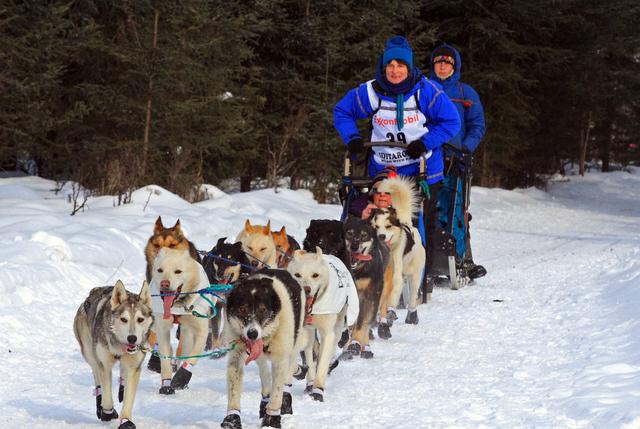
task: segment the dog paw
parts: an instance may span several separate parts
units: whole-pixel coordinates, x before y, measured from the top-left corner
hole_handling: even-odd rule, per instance
[[[328,374],[330,375],[333,370],[337,367],[339,363],[339,359],[334,359],[330,364],[328,370]]]
[[[269,396],[265,396],[261,398],[261,401],[259,407],[259,417],[262,418],[266,415],[266,407],[270,400],[270,398]]]
[[[346,328],[342,333],[340,338],[337,344],[339,348],[343,348],[347,343],[348,342],[350,337],[348,328],[347,330]]]
[[[192,372],[181,366],[174,375],[171,381],[171,387],[177,390],[182,390],[187,388],[190,380],[192,376]]]
[[[281,416],[279,415],[268,415],[268,414],[263,417],[261,427],[273,428],[280,429],[281,427]]]
[[[372,359],[374,356],[373,352],[370,350],[362,350],[360,357],[363,359]]]
[[[102,409],[101,402],[102,396],[103,395],[100,394],[96,395],[96,414],[98,419],[101,419],[101,413]],[[96,388],[98,389],[101,387],[99,386]]]
[[[159,389],[159,393],[163,395],[171,395],[175,394],[175,389],[171,386],[163,386]]]
[[[132,422],[126,419],[123,419],[123,420],[119,426],[118,425],[118,429],[136,429],[136,425]]]
[[[242,427],[240,415],[234,414],[228,414],[224,419],[220,426],[221,428],[228,429],[242,429]]]
[[[160,359],[159,357],[155,355],[151,355],[147,364],[147,369],[157,373],[161,373],[161,366]]]
[[[390,329],[390,325],[386,323],[380,323],[378,326],[378,337],[382,339],[388,339],[392,337]]]
[[[394,309],[389,309],[386,316],[387,318],[387,323],[391,328],[393,325],[394,321],[398,319],[398,317]]]
[[[298,380],[304,380],[308,371],[308,366],[306,365],[301,365],[299,364],[297,368],[295,373],[293,375],[294,378]]]
[[[417,310],[413,311],[408,311],[407,314],[405,321],[406,324],[410,324],[417,325],[419,321],[418,314]]]
[[[361,351],[361,347],[359,343],[355,342],[352,342],[347,348],[340,356],[340,360],[346,361],[351,360],[356,356],[360,355]]]
[[[99,417],[101,421],[110,421],[114,419],[118,418],[118,414],[116,410],[115,409],[107,410],[103,409],[105,408],[100,408]]]
[[[291,415],[293,414],[292,403],[292,397],[291,393],[287,392],[283,392],[283,395],[281,409],[281,415]]]
[[[321,402],[324,402],[324,396],[323,398],[324,393],[324,389],[323,388],[313,387],[313,389],[310,395],[313,400]]]
[[[370,328],[368,332],[369,341],[370,340],[374,340],[375,338],[374,334],[373,329]]]

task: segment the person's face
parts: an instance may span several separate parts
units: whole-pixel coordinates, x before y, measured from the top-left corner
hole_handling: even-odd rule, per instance
[[[447,78],[451,75],[453,71],[453,67],[451,64],[444,62],[439,62],[434,65],[435,72],[438,77],[439,78],[443,80]]]
[[[387,65],[385,69],[386,77],[389,82],[393,84],[397,84],[403,81],[407,78],[409,73],[408,67],[405,63],[395,60],[391,60]]]

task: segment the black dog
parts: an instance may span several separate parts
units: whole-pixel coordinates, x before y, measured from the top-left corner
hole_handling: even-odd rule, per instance
[[[342,260],[346,267],[351,267],[350,253],[345,246],[343,223],[337,220],[320,219],[322,220],[311,220],[310,224],[306,231],[306,236],[303,243],[303,249],[308,252],[315,252],[316,246],[320,247],[323,253],[333,255]]]
[[[219,239],[217,243],[203,259],[202,263],[210,283],[216,283],[231,284],[250,273],[248,256],[243,252],[240,242],[231,244],[225,243],[226,237]],[[220,301],[216,304],[217,316],[210,320],[210,334],[207,340],[206,350],[222,347],[222,332],[224,316],[224,304]]]
[[[352,262],[351,267],[358,291],[360,310],[357,321],[352,333],[352,342],[340,359],[349,359],[358,354],[364,358],[373,358],[373,353],[368,349],[369,339],[369,330],[375,322],[385,279],[384,275],[390,258],[390,252],[387,246],[379,240],[375,230],[367,221],[354,217],[350,217],[344,226],[345,244],[350,253],[350,257]],[[391,276],[387,280],[392,281]]]
[[[210,283],[231,283],[236,282],[240,277],[250,273],[250,263],[247,256],[243,250],[240,242],[232,243],[225,243],[226,237],[219,239],[215,246],[211,250],[203,259],[202,263],[209,279]]]

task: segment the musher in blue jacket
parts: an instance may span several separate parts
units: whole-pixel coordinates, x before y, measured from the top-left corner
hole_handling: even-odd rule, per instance
[[[445,148],[445,179],[444,186],[440,193],[438,207],[440,211],[440,219],[444,227],[449,230],[446,224],[449,216],[454,215],[454,225],[453,232],[456,237],[457,252],[459,262],[463,263],[467,274],[472,279],[481,277],[487,273],[483,266],[474,264],[470,244],[469,227],[468,222],[470,215],[464,216],[468,207],[464,207],[469,200],[469,196],[464,193],[470,192],[470,186],[463,186],[462,176],[470,181],[471,167],[471,155],[476,149],[485,134],[485,123],[483,110],[478,93],[469,85],[460,81],[460,76],[462,64],[459,52],[453,47],[445,44],[437,47],[432,53],[430,62],[432,66],[430,78],[442,85],[445,92],[454,103],[461,119],[461,129],[449,143],[457,148],[457,151]],[[453,203],[454,195],[456,200],[456,211],[452,214],[448,213]]]
[[[369,140],[373,142],[401,142],[407,144],[406,148],[373,147],[368,173],[371,178],[390,164],[396,167],[398,174],[406,176],[417,176],[419,172],[419,158],[424,155],[427,159],[426,173],[430,191],[430,196],[426,210],[427,238],[427,270],[429,269],[432,253],[429,248],[435,229],[437,196],[443,179],[443,162],[442,145],[453,138],[460,130],[460,119],[455,107],[440,85],[424,77],[420,70],[414,66],[412,49],[405,37],[395,36],[387,41],[385,49],[377,64],[375,78],[349,91],[334,107],[334,125],[353,157],[363,152],[363,140],[357,127],[357,120],[369,119],[371,123],[371,133]]]

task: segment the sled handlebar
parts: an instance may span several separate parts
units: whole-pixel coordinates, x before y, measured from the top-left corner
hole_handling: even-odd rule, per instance
[[[381,141],[379,142],[365,142],[363,143],[363,147],[368,148],[380,146],[392,148],[405,148],[408,146],[406,143],[396,142]]]
[[[380,141],[376,142],[364,142],[363,147],[368,149],[375,147],[402,148],[406,148],[408,145],[405,143],[399,142]],[[353,165],[361,163],[355,161],[351,159],[348,149],[345,153],[343,172],[344,177],[350,177],[352,174],[352,169]],[[419,159],[420,166],[419,167],[421,177],[426,173],[426,159],[427,157],[423,154]],[[366,169],[365,172],[366,175]]]

